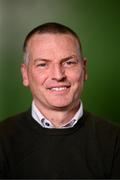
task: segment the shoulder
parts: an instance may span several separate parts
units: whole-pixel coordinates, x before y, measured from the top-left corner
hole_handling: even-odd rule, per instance
[[[7,119],[4,120],[0,122],[0,136],[7,134],[5,135],[9,134],[8,135],[18,130],[22,125],[23,124],[24,124],[26,119],[29,118],[30,114],[30,108],[29,110],[15,115],[7,118]]]
[[[94,114],[87,111],[84,111],[84,118],[86,126],[89,126],[94,127],[98,129],[111,129],[116,130],[118,129],[119,131],[120,127],[120,123],[114,122],[109,120],[102,117],[100,117]]]
[[[111,144],[113,142],[115,143],[116,142],[120,143],[120,124],[116,122],[113,122],[108,120],[95,115],[95,114],[88,112],[85,111],[84,113],[85,125],[89,131],[93,133],[97,139],[99,139],[100,142],[105,144],[106,142],[108,146],[109,142]]]

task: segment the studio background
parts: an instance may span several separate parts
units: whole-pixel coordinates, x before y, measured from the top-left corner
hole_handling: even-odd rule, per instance
[[[26,110],[31,106],[31,96],[28,90],[23,86],[20,71],[20,65],[22,61],[22,47],[24,39],[28,32],[33,28],[38,25],[49,21],[62,23],[72,28],[80,37],[82,44],[84,55],[88,61],[87,65],[88,79],[85,83],[84,90],[82,94],[82,100],[85,109],[97,115],[114,122],[120,122],[119,114],[120,110],[120,0],[33,0],[0,0],[0,121],[1,121],[8,117]]]

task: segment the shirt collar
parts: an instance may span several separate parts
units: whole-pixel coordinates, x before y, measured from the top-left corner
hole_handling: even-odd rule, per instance
[[[35,104],[33,100],[32,105],[32,116],[34,119],[35,120],[43,127],[46,128],[54,128],[53,124],[45,117],[44,116],[38,109]],[[70,128],[74,126],[82,116],[83,114],[83,106],[81,101],[80,106],[78,110],[72,119],[61,127],[62,128]]]

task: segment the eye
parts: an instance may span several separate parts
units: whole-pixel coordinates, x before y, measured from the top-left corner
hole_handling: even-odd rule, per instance
[[[71,59],[66,61],[65,60],[64,65],[70,67],[75,65],[79,62],[78,61],[74,59]]]
[[[76,62],[71,60],[70,60],[66,62],[66,64],[71,65],[72,64],[76,64]]]
[[[43,68],[47,66],[47,63],[40,63],[35,66]]]

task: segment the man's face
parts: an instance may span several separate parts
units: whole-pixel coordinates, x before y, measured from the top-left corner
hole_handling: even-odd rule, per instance
[[[86,79],[85,64],[85,60],[81,59],[79,52],[78,44],[76,40],[72,35],[68,34],[51,34],[48,33],[44,34],[36,34],[29,40],[27,48],[28,56],[29,60],[27,65],[23,64],[22,63],[21,70],[23,78],[23,83],[25,86],[29,86],[34,100],[36,105],[40,109],[64,110],[71,109],[75,107],[79,104],[79,98],[83,85],[84,80]]]

